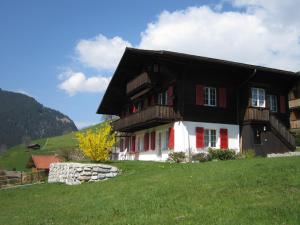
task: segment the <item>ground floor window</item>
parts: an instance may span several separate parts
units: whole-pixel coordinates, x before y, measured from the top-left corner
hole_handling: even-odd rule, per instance
[[[143,137],[139,136],[137,139],[137,144],[138,152],[142,152],[144,149],[144,141]]]
[[[210,129],[205,129],[204,132],[204,141],[205,147],[216,147],[216,130]]]

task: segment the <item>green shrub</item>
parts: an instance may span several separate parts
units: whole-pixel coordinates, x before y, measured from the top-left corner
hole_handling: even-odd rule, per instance
[[[244,154],[245,158],[247,159],[251,159],[255,157],[256,157],[256,153],[254,149],[247,149]]]
[[[211,158],[211,159],[226,160],[231,160],[236,159],[236,152],[233,150],[227,149],[223,150],[225,149],[209,149],[208,152]]]
[[[202,152],[200,153],[194,154],[192,157],[192,161],[196,161],[201,162],[211,161],[211,156],[209,154]]]
[[[168,157],[168,161],[170,162],[174,162],[179,163],[185,161],[186,155],[185,157],[185,152],[172,152],[170,153],[169,153]]]

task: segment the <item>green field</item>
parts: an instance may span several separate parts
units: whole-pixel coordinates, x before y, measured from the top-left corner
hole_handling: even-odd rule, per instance
[[[0,156],[0,168],[10,170],[14,168],[17,170],[23,170],[21,171],[27,170],[26,164],[31,154],[36,155],[55,154],[58,150],[63,149],[72,149],[77,147],[78,143],[75,136],[76,132],[72,132],[64,135],[48,138],[40,139],[32,141],[32,143],[37,143],[41,145],[41,150],[35,150],[29,151],[24,144],[18,145],[11,148],[5,153]],[[96,130],[95,129],[102,125],[101,124],[96,125],[83,130],[84,132],[88,129]]]
[[[300,223],[300,157],[292,157],[288,158],[260,158],[244,160],[210,162],[197,164],[176,164],[148,162],[113,162],[114,165],[122,169],[122,174],[110,180],[96,183],[87,183],[76,186],[69,186],[61,184],[42,184],[0,191],[0,224],[10,225],[25,224],[31,225],[38,224],[72,225],[81,224],[165,224],[226,224],[230,225],[243,224],[250,224],[295,225]]]

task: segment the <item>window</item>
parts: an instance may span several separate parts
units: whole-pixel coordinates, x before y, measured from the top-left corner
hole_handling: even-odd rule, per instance
[[[163,105],[163,95],[164,94],[160,93],[158,95],[158,103],[159,105]]]
[[[168,92],[166,91],[164,91],[158,94],[158,104],[161,105],[167,105],[168,101]]]
[[[138,137],[137,143],[138,151],[138,152],[142,152],[144,149],[144,138],[142,137]]]
[[[166,150],[168,149],[169,137],[169,130],[166,130],[165,133],[165,139],[163,145],[163,149]]]
[[[253,88],[251,89],[252,97],[252,106],[257,107],[265,107],[265,90],[261,88]]]
[[[216,130],[212,130],[206,129],[204,131],[204,139],[205,147],[216,147]]]
[[[216,88],[209,87],[205,87],[204,92],[204,105],[211,106],[216,106]]]
[[[277,96],[273,95],[271,95],[269,96],[270,110],[272,112],[277,112]]]

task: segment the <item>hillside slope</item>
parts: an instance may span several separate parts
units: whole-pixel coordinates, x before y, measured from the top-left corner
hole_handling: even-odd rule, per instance
[[[74,131],[78,130],[77,129],[73,121],[67,116],[55,110],[45,107],[33,98],[23,94],[6,91],[0,89],[0,124],[1,122],[0,131],[0,146],[10,147],[14,145],[22,143],[26,139],[35,139],[60,135]]]
[[[33,140],[33,142],[41,145],[41,149],[37,150],[33,150],[29,151],[24,144],[20,144],[12,147],[8,149],[4,154],[0,154],[0,169],[12,170],[13,169],[20,171],[29,170],[25,167],[31,155],[36,155],[55,154],[60,150],[65,149],[69,150],[74,149],[78,147],[78,142],[76,138],[76,132],[71,132],[66,134],[58,136]],[[89,130],[89,129],[94,130],[100,127],[102,123],[92,126],[78,132]]]

